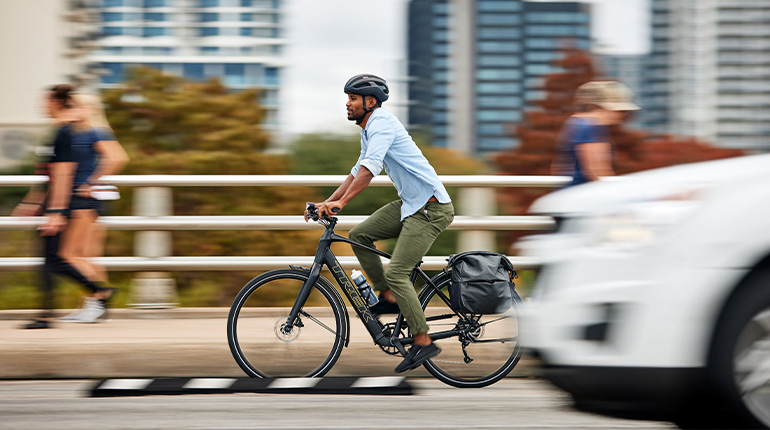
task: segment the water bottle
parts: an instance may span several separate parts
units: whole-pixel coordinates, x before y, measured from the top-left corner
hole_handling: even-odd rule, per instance
[[[352,270],[352,279],[359,291],[364,300],[366,301],[369,307],[373,306],[378,303],[378,298],[369,284],[361,271],[357,270]]]

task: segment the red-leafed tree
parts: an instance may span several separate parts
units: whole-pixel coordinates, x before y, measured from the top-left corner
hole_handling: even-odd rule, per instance
[[[600,74],[596,71],[592,57],[587,53],[577,50],[568,50],[563,57],[554,63],[564,71],[546,76],[544,84],[545,98],[535,101],[524,115],[524,120],[510,129],[520,140],[519,146],[499,153],[492,159],[500,174],[515,175],[550,175],[551,165],[557,151],[559,132],[564,122],[573,112],[573,99],[575,91],[582,84],[600,78]],[[614,169],[617,175],[679,164],[732,157],[745,154],[743,150],[714,147],[691,138],[677,138],[667,135],[651,135],[642,131],[630,129],[622,125],[610,128],[610,136],[614,150]],[[527,188],[511,188],[499,191],[498,195],[500,210],[507,214],[524,214],[534,200],[551,191],[547,189]],[[502,239],[509,244],[524,234],[513,232]]]

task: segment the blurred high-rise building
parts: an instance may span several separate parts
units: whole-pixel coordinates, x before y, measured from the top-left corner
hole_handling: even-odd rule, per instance
[[[0,170],[13,167],[25,161],[35,147],[47,141],[50,122],[43,108],[44,90],[54,84],[79,82],[87,78],[88,53],[93,47],[93,42],[96,32],[88,9],[82,1],[56,0],[10,1],[0,1],[0,91],[2,97],[0,104]]]
[[[770,0],[652,0],[652,49],[647,82],[646,107],[653,129],[660,132],[694,136],[721,146],[763,150],[770,150],[770,42]]]
[[[101,0],[94,3],[100,19],[101,36],[97,41],[98,46],[91,54],[90,58],[101,72],[97,86],[104,89],[119,84],[125,79],[127,70],[134,66],[148,66],[195,81],[218,78],[232,90],[260,88],[267,117],[264,126],[273,127],[277,125],[281,71],[285,64],[282,53],[286,40],[282,38],[282,0]]]
[[[598,73],[600,78],[612,79],[620,81],[631,89],[634,95],[635,103],[643,108],[633,114],[627,125],[633,128],[648,129],[649,127],[647,116],[650,111],[647,107],[647,100],[644,98],[645,92],[644,86],[646,81],[645,74],[645,67],[648,61],[648,55],[628,54],[596,54],[595,59]]]
[[[543,75],[557,71],[551,63],[567,48],[590,49],[590,9],[588,5],[575,2],[531,2],[519,0],[412,0],[409,5],[408,50],[410,83],[409,126],[414,130],[422,130],[430,135],[434,145],[456,149],[472,154],[482,154],[502,150],[518,144],[511,126],[520,120],[527,101],[542,97]]]

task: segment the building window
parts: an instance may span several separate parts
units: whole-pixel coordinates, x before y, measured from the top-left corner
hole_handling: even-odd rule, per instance
[[[478,83],[476,87],[477,94],[489,94],[512,95],[518,95],[521,91],[521,85],[517,83],[496,83],[487,82],[483,83]]]
[[[267,67],[264,69],[265,85],[279,85],[279,80],[278,69],[273,67]]]
[[[505,69],[482,69],[477,71],[477,79],[484,81],[504,81],[517,80],[521,79],[521,73],[519,70]]]
[[[542,75],[552,73],[556,73],[562,70],[560,68],[545,64],[530,64],[525,67],[525,72],[529,75]]]
[[[437,16],[433,18],[433,27],[436,28],[448,28],[450,23],[449,18],[445,16]]]
[[[432,48],[432,53],[435,55],[448,55],[450,52],[450,45],[448,44],[433,44]]]
[[[219,35],[219,28],[215,27],[202,27],[204,28],[200,28],[200,35],[203,36],[215,36]]]
[[[219,14],[217,13],[201,13],[200,16],[200,22],[215,22],[219,20]]]
[[[119,7],[124,6],[124,0],[104,0],[103,4],[105,8],[115,7]]]
[[[145,8],[148,8],[163,7],[167,6],[167,0],[145,0],[144,5]]]
[[[166,14],[162,13],[144,13],[144,20],[146,21],[161,22],[166,20]]]
[[[240,28],[240,35],[243,36],[253,36],[253,30],[255,29],[249,28]]]
[[[531,62],[548,62],[556,59],[561,57],[561,53],[552,51],[550,52],[527,52],[525,55],[526,61]]]
[[[477,44],[478,51],[482,53],[515,53],[520,52],[521,48],[520,43],[516,42],[483,41]]]
[[[217,55],[219,51],[219,47],[218,47],[205,46],[200,48],[200,51],[202,55]]]
[[[183,65],[183,73],[184,77],[191,80],[195,80],[200,81],[205,79],[203,64],[197,63],[188,63]]]
[[[478,23],[481,25],[503,25],[507,26],[520,24],[521,20],[519,14],[482,14],[478,16]]]
[[[115,84],[124,81],[124,63],[103,63],[101,67],[109,72],[102,76],[102,82],[106,84]]]
[[[477,7],[478,11],[483,12],[513,12],[521,10],[521,4],[519,0],[508,1],[500,0],[494,0],[492,1],[480,1]]]
[[[118,55],[122,54],[122,47],[103,47],[100,53],[103,55]]]
[[[103,32],[105,36],[118,36],[123,35],[123,28],[121,27],[103,27]]]
[[[105,22],[116,22],[123,21],[123,13],[111,12],[106,12],[102,13],[102,21]]]
[[[451,8],[450,4],[445,1],[443,2],[434,2],[433,5],[433,12],[436,14],[443,14],[445,15],[450,13],[451,12]]]
[[[587,14],[580,12],[529,12],[525,14],[525,19],[527,22],[550,23],[588,23],[589,21]]]
[[[506,131],[502,124],[498,123],[492,123],[490,124],[479,124],[477,128],[477,133],[481,135],[486,135],[501,136],[505,135]]]
[[[509,39],[517,39],[521,38],[521,33],[520,29],[516,28],[482,28],[478,30],[478,35],[480,39],[490,39],[494,40]]]
[[[544,36],[588,36],[589,31],[587,27],[583,25],[529,25],[525,27],[527,35]]]
[[[143,54],[146,55],[160,56],[171,55],[172,53],[172,48],[166,47],[146,47],[144,48],[143,49]]]
[[[477,105],[482,108],[518,108],[522,106],[522,102],[519,97],[505,96],[482,96],[477,99]]]
[[[169,32],[167,28],[163,27],[147,27],[143,28],[143,36],[145,37],[149,37],[164,36],[169,34]]]
[[[481,138],[477,141],[479,150],[488,151],[495,151],[502,150],[509,147],[516,145],[516,140],[513,138]]]
[[[225,85],[245,85],[245,64],[225,64],[224,75],[224,81]]]
[[[521,115],[520,111],[516,110],[479,110],[476,116],[478,121],[485,122],[515,122],[521,120]]]
[[[438,31],[434,31],[432,36],[433,40],[433,41],[440,42],[447,42],[450,40],[449,31],[447,30],[442,30]]]
[[[220,6],[220,1],[218,0],[201,0],[200,4],[202,8],[203,7],[216,7]]]
[[[479,66],[519,66],[521,63],[519,56],[503,55],[479,55],[477,62]]]

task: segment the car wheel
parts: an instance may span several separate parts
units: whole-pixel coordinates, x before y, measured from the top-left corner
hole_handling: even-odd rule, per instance
[[[752,275],[747,282],[729,301],[716,329],[711,351],[709,370],[717,394],[736,410],[739,420],[736,427],[747,428],[770,428],[770,271],[761,271]]]

